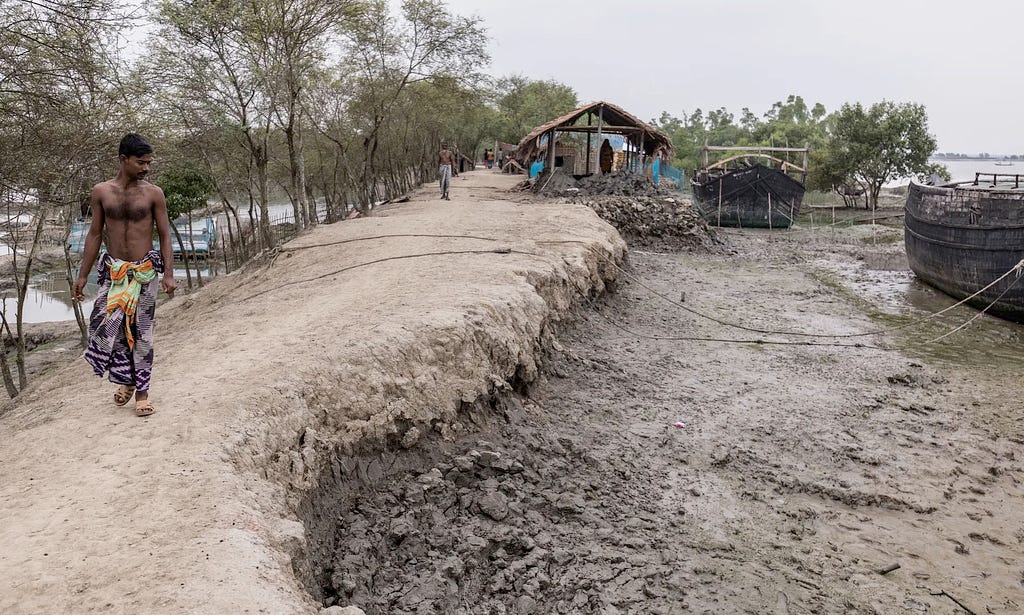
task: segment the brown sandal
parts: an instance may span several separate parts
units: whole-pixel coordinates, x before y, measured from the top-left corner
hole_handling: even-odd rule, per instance
[[[155,411],[154,405],[147,399],[145,400],[137,400],[136,402],[135,413],[137,417],[144,417],[152,415]]]
[[[135,388],[127,385],[120,385],[113,396],[114,402],[117,406],[124,406],[131,400],[135,392]]]

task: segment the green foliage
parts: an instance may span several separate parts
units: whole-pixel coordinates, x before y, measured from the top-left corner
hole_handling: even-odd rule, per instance
[[[189,162],[182,162],[173,165],[163,170],[155,183],[164,191],[169,217],[172,221],[189,212],[205,207],[208,198],[216,188],[213,179],[208,172]]]
[[[825,141],[825,127],[826,109],[819,103],[809,109],[801,96],[790,95],[785,102],[778,101],[760,119],[747,108],[743,108],[738,122],[733,114],[723,107],[706,113],[699,109],[680,119],[666,113],[651,122],[669,135],[675,148],[673,165],[690,171],[701,166],[701,149],[705,144],[713,146],[732,146],[821,147]]]
[[[838,112],[829,115],[821,103],[809,107],[800,96],[790,95],[784,102],[778,101],[760,118],[745,107],[738,121],[724,108],[705,113],[699,109],[681,119],[666,113],[652,123],[671,136],[675,148],[673,164],[688,170],[700,168],[701,149],[705,144],[715,146],[741,146],[810,147],[807,188],[826,191],[845,184],[852,193],[856,183],[866,192],[869,205],[876,204],[881,185],[907,176],[949,175],[943,166],[928,164],[928,158],[936,149],[935,139],[927,132],[927,117],[923,106],[911,103],[901,104],[884,101],[865,109],[860,103],[844,105]]]
[[[553,80],[533,80],[521,75],[513,75],[497,80],[494,100],[497,111],[492,129],[496,139],[508,143],[516,143],[536,127],[579,107],[578,95],[571,87]]]
[[[951,181],[952,177],[948,167],[940,163],[929,163],[924,169],[916,174],[918,181],[923,183],[929,181],[934,176],[936,176],[947,182]]]
[[[865,109],[860,103],[844,105],[829,121],[829,139],[826,150],[818,162],[826,168],[833,183],[857,182],[867,191],[869,208],[876,206],[879,192],[884,184],[900,178],[927,173],[933,170],[927,159],[936,150],[936,141],[928,132],[926,111],[922,104],[907,103],[899,104],[889,101],[882,101]]]

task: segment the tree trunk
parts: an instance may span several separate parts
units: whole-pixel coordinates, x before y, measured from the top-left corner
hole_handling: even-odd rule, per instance
[[[75,217],[73,206],[65,211],[66,216],[62,244],[65,266],[65,273],[69,291],[73,286],[76,279],[73,266],[74,262],[69,249],[69,244],[72,222]],[[72,307],[76,322],[79,328],[81,344],[83,349],[87,347],[88,341],[88,328],[81,303],[72,299]]]
[[[6,339],[5,341],[2,337],[2,332],[0,332],[0,370],[7,393],[11,399],[15,398],[20,392],[14,382],[10,369]],[[10,330],[4,314],[0,311],[0,317],[4,329],[10,338]]]
[[[79,329],[81,345],[83,349],[87,347],[88,343],[88,329],[81,303],[72,299],[72,306]],[[69,291],[72,287],[75,280],[73,269],[73,263],[68,244],[68,239],[66,235],[64,242],[63,250],[65,259],[66,271],[66,275]]]
[[[203,288],[203,283],[200,269],[198,266],[198,258],[196,254],[194,241],[193,228],[193,218],[191,208],[187,212],[190,243],[191,253],[185,258],[186,262],[191,259],[195,259],[195,265],[198,288]],[[209,243],[207,248],[209,251]]]
[[[259,203],[260,215],[259,226],[263,249],[268,249],[273,247],[275,243],[270,226],[269,203],[269,194],[268,161],[266,155],[266,150],[262,149],[256,163],[259,186]]]
[[[301,231],[305,226],[306,211],[303,205],[303,196],[298,190],[298,170],[295,129],[294,102],[289,104],[289,118],[284,130],[288,150],[290,177],[290,187],[289,194],[292,206],[294,222],[297,231]]]
[[[191,273],[187,256],[179,230],[175,224],[171,223],[171,228],[176,238],[185,268],[187,283],[187,288],[192,289],[192,284]],[[174,264],[173,262],[168,265],[173,269]],[[169,266],[165,263],[165,267]]]
[[[40,205],[37,215],[37,222],[36,227],[22,277],[18,287],[18,302],[16,314],[16,364],[18,372],[18,388],[22,390],[27,386],[27,373],[25,365],[25,359],[26,349],[23,323],[24,307],[34,259],[38,249],[46,219],[46,208],[41,204],[45,201],[40,197]],[[14,273],[17,277],[17,269]]]
[[[309,198],[308,193],[304,154],[304,142],[301,122],[302,116],[299,112],[295,128],[296,136],[296,153],[297,179],[296,190],[306,216],[306,226],[316,226],[319,222],[317,215],[315,199]]]

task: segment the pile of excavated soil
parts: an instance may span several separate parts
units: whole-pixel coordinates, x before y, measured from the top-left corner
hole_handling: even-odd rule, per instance
[[[464,437],[478,411],[511,388],[523,388],[538,377],[544,342],[589,292],[598,294],[619,275],[613,264],[624,256],[625,243],[588,208],[563,204],[519,204],[471,195],[511,187],[512,177],[469,172],[453,181],[451,201],[438,201],[431,186],[410,203],[380,208],[373,216],[316,228],[244,271],[216,278],[200,291],[161,304],[158,308],[152,398],[158,412],[146,420],[112,404],[113,386],[94,377],[84,361],[73,360],[36,382],[0,411],[0,612],[251,613],[315,613],[326,605],[323,579],[331,567],[338,511],[345,492],[334,487],[352,463],[370,456],[358,475],[370,485],[381,476],[381,453]]]
[[[578,183],[581,195],[590,196],[602,195],[607,196],[643,196],[668,195],[675,191],[676,186],[663,183],[655,184],[652,178],[642,174],[630,173],[614,173],[612,174],[592,175],[581,179]]]
[[[678,251],[711,252],[720,250],[724,243],[712,228],[707,225],[689,203],[678,196],[659,195],[655,196],[612,196],[570,197],[570,202],[586,205],[595,210],[600,217],[614,226],[631,246]]]
[[[672,182],[654,183],[652,178],[639,173],[628,173],[622,172],[587,176],[578,180],[558,168],[554,173],[542,172],[529,187],[537,194],[549,197],[588,196],[667,196],[676,192],[677,188]]]
[[[640,174],[620,173],[590,176],[577,180],[559,170],[552,174],[543,173],[533,181],[528,180],[515,185],[514,191],[530,191],[545,199],[564,199],[570,202],[587,205],[596,211],[601,218],[613,225],[632,246],[661,250],[696,252],[720,252],[724,244],[715,231],[703,221],[687,199],[669,181],[657,185],[649,178]]]

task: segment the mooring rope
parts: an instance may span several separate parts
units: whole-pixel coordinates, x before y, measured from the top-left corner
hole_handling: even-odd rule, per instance
[[[984,287],[956,303],[943,309],[912,320],[904,324],[860,333],[834,334],[787,330],[761,329],[728,321],[697,310],[674,300],[654,289],[618,264],[613,255],[602,250],[595,249],[588,252],[603,258],[623,275],[655,296],[680,309],[723,326],[760,334],[825,339],[846,339],[886,334],[917,326],[944,314],[971,301],[1015,272],[1017,278],[982,310],[967,321],[943,335],[923,343],[927,344],[940,341],[966,327],[1000,301],[1019,280],[1024,270],[1024,259]],[[242,299],[245,301],[283,287],[310,282],[342,273],[349,270],[391,260],[458,254],[500,254],[513,253],[543,258],[542,254],[510,248],[485,250],[440,251],[387,257],[345,267],[332,272],[301,280],[290,281],[274,288],[261,291]],[[331,242],[279,248],[280,253],[371,240],[406,237],[468,239],[496,242],[508,241],[491,237],[461,234],[388,234],[354,238]],[[738,340],[715,338],[678,337],[647,337],[654,339],[742,343],[783,344],[783,342],[762,340]],[[536,244],[587,243],[579,240],[540,240]],[[831,343],[818,344],[790,342],[790,345],[844,345]],[[845,345],[852,347],[869,347],[862,345]]]
[[[942,335],[923,343],[928,344],[938,342],[963,329],[975,320],[984,314],[996,303],[1002,299],[1006,294],[1020,279],[1020,271],[1015,278],[1000,295],[981,310],[970,319],[954,329]],[[1019,270],[1024,263],[1024,259],[1014,268]]]
[[[853,348],[863,348],[884,350],[880,347],[859,343],[844,344],[836,342],[791,341],[773,340],[760,338],[756,339],[740,339],[697,336],[655,336],[637,332],[630,329],[603,313],[586,291],[582,289],[570,277],[570,281],[586,302],[592,307],[594,312],[614,327],[634,337],[656,341],[686,341],[749,344],[795,346],[819,346]]]
[[[950,311],[970,301],[986,291],[1013,273],[1017,272],[1017,278],[1010,286],[1015,285],[1024,270],[1024,259],[998,278],[973,294],[956,303],[941,310],[900,325],[865,332],[848,334],[828,334],[797,331],[762,329],[742,325],[721,319],[689,307],[668,297],[645,284],[636,276],[631,274],[602,252],[598,251],[597,254],[603,257],[622,274],[652,294],[672,305],[697,316],[725,326],[751,332],[769,335],[785,335],[799,337],[824,338],[853,338],[885,334],[916,326]],[[985,308],[982,313],[990,308],[1004,296],[1009,289],[1009,287]],[[957,329],[970,323],[974,318]]]
[[[355,269],[389,261],[435,256],[475,254],[517,254],[544,258],[544,256],[536,253],[509,248],[494,248],[486,250],[452,250],[418,253],[385,257],[347,266],[328,272],[319,274],[308,278],[293,280],[259,291],[241,299],[243,303],[272,291],[295,285],[313,282],[334,276]]]

